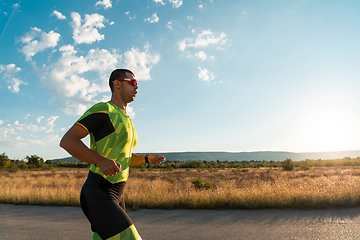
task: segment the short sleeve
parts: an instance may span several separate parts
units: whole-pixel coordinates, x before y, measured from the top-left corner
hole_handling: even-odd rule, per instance
[[[86,129],[88,133],[93,134],[95,142],[107,136],[113,132],[115,131],[114,127],[111,121],[107,112],[103,111],[95,112],[97,111],[93,111],[99,107],[94,106],[94,107],[89,109],[76,123],[77,124],[81,126]]]

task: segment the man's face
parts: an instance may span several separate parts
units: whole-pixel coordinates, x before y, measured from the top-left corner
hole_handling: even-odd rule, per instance
[[[124,101],[128,103],[134,101],[135,96],[136,97],[138,86],[131,83],[132,82],[126,81],[122,81],[120,82],[121,86],[121,90],[120,88],[121,95]],[[126,75],[125,79],[135,79],[135,77],[130,73],[126,73]]]

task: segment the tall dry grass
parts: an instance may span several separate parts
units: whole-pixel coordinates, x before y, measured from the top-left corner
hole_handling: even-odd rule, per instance
[[[280,170],[260,169],[250,169],[246,172],[227,170],[219,170],[215,172],[204,171],[200,173],[196,171],[187,172],[183,171],[178,171],[161,173],[155,172],[134,173],[128,183],[126,196],[127,204],[134,208],[188,208],[192,209],[205,208],[211,209],[226,208],[248,209],[271,208],[314,208],[347,207],[357,206],[360,202],[360,194],[358,190],[360,186],[360,168],[354,168],[338,167],[336,168],[316,168],[306,171],[300,170],[289,172]],[[214,188],[210,190],[199,190],[193,187],[191,181],[198,176],[213,183]]]
[[[312,168],[306,171],[298,169],[290,172],[277,169],[262,168],[258,169],[249,169],[248,171],[227,169],[214,171],[180,170],[169,171],[157,170],[143,172],[136,169],[132,170],[125,191],[125,199],[127,207],[135,209],[142,208],[151,208],[174,209],[180,208],[195,209],[249,209],[272,208],[318,208],[351,207],[358,206],[360,202],[360,167],[328,167],[326,168]],[[28,204],[61,205],[79,206],[79,193],[88,171],[80,168],[75,170],[59,170],[55,172],[47,171],[21,171],[14,173],[0,172],[0,203]],[[193,180],[198,178],[212,183],[214,187],[210,189],[198,189],[193,184]]]
[[[44,171],[20,171],[14,172],[0,171],[0,203],[24,204],[37,205],[52,205],[75,206],[79,206],[79,196],[81,187],[85,180],[88,170],[84,169],[66,169],[59,171],[50,170]]]

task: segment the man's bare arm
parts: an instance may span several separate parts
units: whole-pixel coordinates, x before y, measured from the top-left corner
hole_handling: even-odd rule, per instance
[[[145,164],[145,155],[142,155],[132,154],[132,156],[130,164],[131,167],[139,166]],[[164,156],[153,154],[155,155],[148,155],[148,160],[150,164],[159,166],[166,158]]]
[[[121,171],[121,165],[113,160],[106,158],[102,155],[90,149],[80,140],[88,135],[87,131],[80,126],[75,123],[64,135],[60,142],[60,147],[64,148],[69,154],[78,159],[85,162],[97,165],[104,174],[111,176],[116,174]]]

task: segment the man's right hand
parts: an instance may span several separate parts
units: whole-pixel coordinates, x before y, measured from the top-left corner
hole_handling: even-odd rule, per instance
[[[121,172],[121,167],[120,163],[117,162],[113,160],[107,158],[103,158],[101,162],[98,165],[100,169],[105,175],[110,176],[116,175],[117,173]]]

